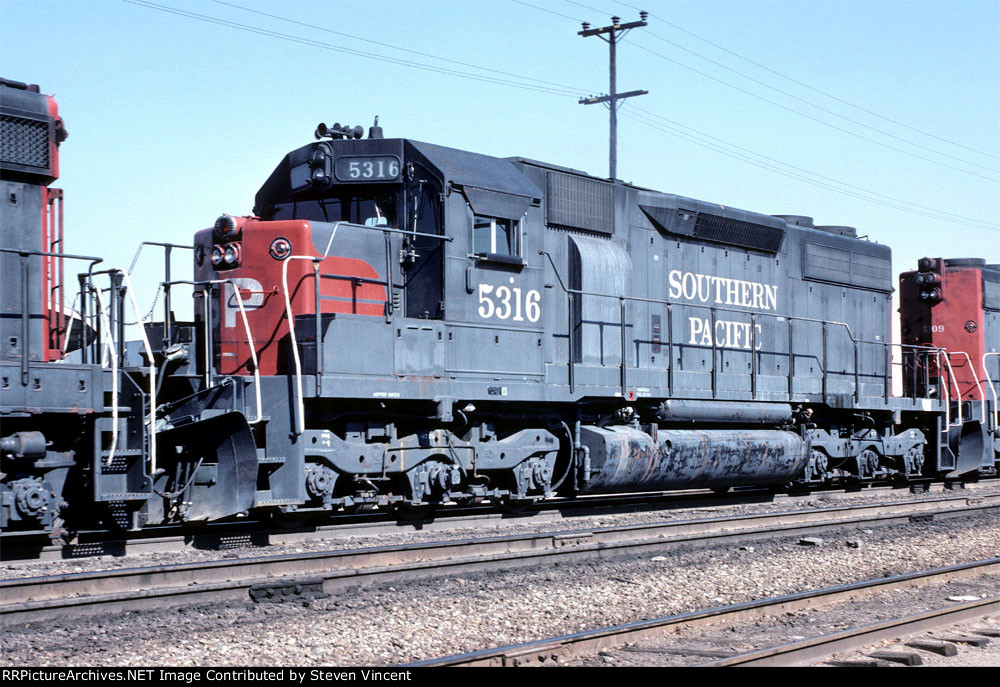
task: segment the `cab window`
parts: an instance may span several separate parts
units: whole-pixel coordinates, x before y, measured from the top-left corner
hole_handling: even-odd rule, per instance
[[[490,254],[514,257],[520,257],[520,221],[479,215],[474,215],[473,226],[473,254]]]

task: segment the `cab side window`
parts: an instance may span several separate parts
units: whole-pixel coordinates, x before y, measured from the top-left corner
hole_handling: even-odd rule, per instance
[[[476,214],[473,220],[473,254],[489,254],[513,257],[519,257],[521,252],[521,224],[519,220],[493,217]]]

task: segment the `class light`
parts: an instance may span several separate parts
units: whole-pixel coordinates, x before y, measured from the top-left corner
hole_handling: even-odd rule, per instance
[[[277,260],[283,260],[291,254],[292,247],[290,241],[282,237],[273,240],[270,246],[269,252],[272,257]]]

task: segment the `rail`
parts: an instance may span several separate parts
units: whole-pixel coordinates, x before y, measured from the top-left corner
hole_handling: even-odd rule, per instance
[[[568,381],[571,393],[575,390],[574,368],[576,361],[574,330],[577,325],[574,316],[574,298],[586,296],[611,299],[620,301],[620,324],[622,331],[622,359],[620,365],[621,397],[627,398],[627,375],[628,355],[626,345],[626,302],[654,304],[665,307],[667,316],[668,390],[671,396],[674,392],[674,352],[673,307],[690,308],[710,311],[712,340],[712,398],[718,397],[718,367],[717,314],[722,311],[750,318],[750,356],[751,360],[750,391],[752,400],[758,398],[759,353],[757,349],[757,317],[764,317],[787,323],[788,337],[788,367],[787,382],[789,399],[793,395],[795,360],[796,355],[793,342],[793,322],[819,324],[822,330],[821,391],[824,402],[829,398],[828,380],[829,376],[828,327],[835,326],[843,329],[853,345],[854,370],[854,398],[856,403],[861,403],[861,371],[859,346],[879,346],[883,351],[884,367],[881,377],[884,398],[887,402],[891,394],[892,375],[891,349],[901,348],[904,355],[910,350],[915,363],[921,356],[927,364],[931,356],[939,356],[942,349],[889,342],[861,340],[855,337],[848,323],[796,316],[757,312],[692,303],[676,303],[659,299],[592,292],[567,287],[550,253],[540,249],[538,254],[546,257],[563,292],[567,294],[568,336]],[[912,398],[918,398],[915,385]],[[923,398],[929,398],[929,392],[925,391]],[[738,350],[722,346],[722,350]]]
[[[625,623],[459,654],[423,660],[404,665],[414,667],[447,666],[519,666],[555,664],[557,660],[592,655],[601,650],[613,649],[653,637],[675,633],[683,628],[692,629],[708,624],[724,626],[743,621],[761,622],[765,616],[778,617],[791,612],[813,612],[821,606],[899,590],[909,594],[915,587],[995,574],[1000,568],[1000,559],[993,558],[963,564],[873,579],[742,602],[731,605],[685,612],[674,615]],[[972,617],[990,613],[1000,602],[996,596],[949,607],[953,611],[973,609],[973,613],[963,616]],[[885,638],[858,641],[861,646]],[[724,665],[725,658],[715,665]],[[732,658],[737,663],[742,656]]]
[[[865,527],[896,527],[914,518],[975,517],[998,510],[996,494],[989,494],[980,503],[969,505],[967,496],[784,511],[574,529],[431,541],[416,544],[241,557],[237,558],[0,580],[0,627],[5,628],[17,623],[36,622],[57,614],[99,612],[120,603],[131,610],[167,602],[217,603],[220,591],[233,599],[245,598],[250,588],[259,584],[293,586],[306,578],[320,576],[326,592],[362,585],[388,583],[409,578],[472,571],[486,573],[526,563],[543,566],[558,562],[605,556],[610,551],[627,552],[632,556],[702,545],[732,545],[784,537],[795,537]]]

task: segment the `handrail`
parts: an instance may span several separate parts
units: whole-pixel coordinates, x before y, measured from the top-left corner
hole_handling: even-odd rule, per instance
[[[157,462],[156,453],[156,378],[155,361],[151,346],[144,327],[140,327],[140,333],[149,362],[149,463],[148,474],[153,475],[156,471]],[[112,281],[112,289],[121,288],[130,301],[136,319],[141,321],[141,316],[129,275],[126,271],[119,268],[109,268],[111,269],[88,273],[87,283],[91,290],[95,291],[100,305],[103,310],[103,300],[101,296],[101,290],[93,288],[93,277],[102,274],[120,274],[122,278],[122,286],[116,287]],[[117,408],[113,412],[113,434],[117,423]],[[115,358],[117,354],[112,350],[111,357]],[[124,321],[124,313],[121,313],[121,320]],[[108,333],[113,343],[113,334]],[[112,327],[109,322],[108,328]]]
[[[713,317],[713,363],[712,367],[713,379],[716,371],[714,319],[717,312],[728,312],[751,317],[752,345],[756,345],[755,323],[757,315],[789,322],[789,331],[793,321],[815,323],[823,327],[824,354],[821,368],[823,372],[823,399],[827,398],[826,385],[827,376],[826,334],[827,324],[843,327],[854,347],[855,398],[860,400],[860,368],[858,358],[858,345],[882,346],[887,351],[893,347],[923,351],[929,354],[938,354],[942,349],[928,346],[856,339],[848,323],[782,314],[737,309],[697,303],[680,303],[659,299],[592,292],[567,287],[560,274],[550,252],[543,249],[538,252],[547,258],[560,287],[569,298],[569,325],[568,348],[569,379],[571,392],[573,388],[573,372],[574,360],[572,300],[574,296],[589,296],[629,301],[661,305],[667,308],[668,320],[672,320],[671,314],[674,306],[709,310]],[[673,337],[672,322],[668,322],[669,348],[671,363],[669,367],[671,381],[673,376]],[[751,348],[751,387],[755,386],[757,351]],[[891,358],[885,368],[886,398],[891,377]],[[789,397],[792,397],[792,380],[793,366],[789,364]],[[622,367],[626,364],[626,353],[623,345],[622,356]],[[794,362],[790,336],[789,359]],[[672,380],[669,384],[671,395],[673,391]],[[713,398],[715,395],[715,384],[713,380]]]
[[[985,394],[978,378],[978,374],[973,366],[971,359],[968,353],[964,351],[953,351],[948,353],[949,356],[954,355],[963,355],[967,361],[981,399],[985,400]],[[984,424],[986,419],[985,403],[981,403],[981,420]]]
[[[291,260],[306,260],[317,262],[323,259],[314,256],[292,255],[285,258],[282,264],[282,284],[285,303],[286,318],[288,321],[292,353],[296,371],[295,375],[297,396],[296,406],[297,412],[297,420],[296,424],[298,428],[297,435],[303,434],[305,430],[304,423],[304,395],[302,387],[302,367],[297,345],[297,338],[295,332],[295,324],[288,291],[287,276],[288,266]],[[321,343],[317,340],[316,344],[318,349]],[[318,302],[315,307],[321,307]],[[328,243],[327,252],[330,247]]]
[[[176,285],[185,284],[197,287],[214,284],[228,284],[232,286],[241,315],[250,350],[254,373],[257,414],[253,420],[249,420],[247,424],[255,424],[261,421],[263,417],[262,408],[262,396],[259,371],[259,365],[254,340],[249,324],[240,289],[232,278],[199,281],[183,280],[176,280],[169,282],[162,282],[162,285]],[[211,326],[207,322],[205,326]]]
[[[171,297],[170,293],[171,273],[171,255],[173,247],[194,251],[194,246],[152,241],[142,241],[138,247],[127,273],[131,274],[144,247],[148,245],[165,247],[164,260],[164,282],[160,282],[164,292],[164,339],[170,344],[172,343],[171,328]],[[155,295],[154,297],[154,308],[155,306]]]
[[[144,327],[140,327],[140,333],[149,361],[150,425],[149,437],[150,441],[150,459],[149,474],[154,475],[156,471],[156,398],[156,379],[155,362],[150,343]],[[125,291],[129,298],[136,318],[142,320],[128,273],[119,269],[118,272],[122,275]]]
[[[1000,352],[986,352],[982,358],[984,377],[991,391],[993,399],[993,430],[1000,428],[1000,406],[1000,401],[995,387],[988,371],[986,361],[989,356],[998,356],[998,364],[1000,364]]]
[[[77,302],[80,296],[79,292],[77,292],[70,306],[70,316],[66,327],[62,352],[62,358],[58,362],[63,362],[68,352],[71,330],[72,332],[72,324],[76,317],[77,316],[76,307]],[[86,323],[81,320],[81,326],[86,326]]]
[[[21,340],[24,353],[21,357],[21,386],[27,386],[30,375],[31,357],[28,350],[30,335],[30,291],[29,286],[30,278],[28,258],[32,256],[52,257],[90,261],[88,272],[92,272],[95,265],[103,261],[103,258],[92,256],[69,254],[45,251],[38,251],[0,247],[0,252],[14,254],[20,256],[22,273],[21,282]],[[84,332],[82,336],[81,348],[86,344]],[[85,326],[80,331],[85,332]]]
[[[860,340],[855,338],[848,323],[772,313],[745,310],[693,303],[678,303],[664,300],[633,296],[606,294],[567,288],[564,284],[556,268],[548,251],[540,250],[538,254],[544,254],[549,259],[561,287],[565,292],[585,296],[590,296],[615,299],[622,299],[639,302],[651,303],[669,306],[677,306],[699,308],[707,310],[713,310],[744,315],[754,314],[777,318],[817,323],[823,323],[840,326],[845,329],[852,342],[876,345],[887,345],[886,342]],[[917,349],[924,347],[912,346]]]
[[[164,247],[168,249],[177,248],[190,250],[194,250],[194,246],[161,242],[149,241],[142,241],[139,245],[128,270],[128,273],[131,274],[144,247],[148,245]],[[166,252],[169,256],[169,251]]]
[[[249,424],[255,424],[261,421],[263,416],[262,411],[262,395],[259,371],[259,365],[253,338],[247,317],[241,293],[239,288],[232,279],[220,280],[232,285],[233,289],[241,315],[247,337],[254,368],[255,392],[257,415]]]
[[[945,412],[945,428],[941,433],[948,433],[948,429],[951,425],[950,420],[950,393],[947,384],[944,380],[940,358],[942,352],[938,352],[935,357],[936,370],[938,374],[937,378],[938,382],[938,387],[943,391],[943,395]]]
[[[341,220],[334,222],[326,222],[326,224],[332,224],[334,227],[333,233],[335,234],[340,225],[345,225],[366,230],[396,233],[404,235],[431,238],[443,241],[450,242],[454,241],[453,237],[441,234],[433,234],[400,229],[392,227],[388,225],[365,225]],[[328,243],[327,252],[330,247]],[[323,258],[327,257],[325,252]],[[320,222],[313,222],[314,225]]]
[[[35,251],[20,249],[13,249],[0,247],[0,252],[16,254],[23,256],[39,256],[58,257],[68,259],[76,259],[90,261],[95,264],[102,262],[104,259],[99,257],[61,253],[42,251]]]
[[[287,278],[288,266],[292,259],[307,260],[317,263],[325,259],[328,255],[337,231],[342,224],[351,224],[351,226],[365,226],[344,222],[336,222],[322,257],[313,256],[293,255],[286,257],[282,264],[282,283],[286,315],[289,325],[292,352],[296,370],[297,410],[297,418],[298,434],[303,434],[305,430],[304,425],[304,394],[302,388],[302,370],[301,361],[298,351],[294,320],[288,289]],[[317,350],[320,346],[317,331]],[[320,304],[316,303],[315,307],[319,310]]]
[[[110,449],[106,461],[106,466],[110,467],[113,462],[115,453],[117,449],[118,435],[118,361],[114,346],[111,324],[108,319],[107,310],[102,293],[102,289],[95,289],[100,311],[100,317],[106,328],[105,337],[106,351],[110,360],[112,377],[112,439]],[[102,355],[101,368],[106,366]]]
[[[947,426],[961,426],[963,423],[963,418],[961,392],[958,386],[950,363],[949,354],[946,350],[942,350],[938,355],[938,365],[940,371],[940,356],[943,354],[948,373],[948,378],[955,387],[958,412],[958,421],[955,425],[951,425],[949,421]],[[946,421],[950,415],[950,395],[946,407],[949,411],[946,417]],[[947,395],[947,383],[945,389]]]

